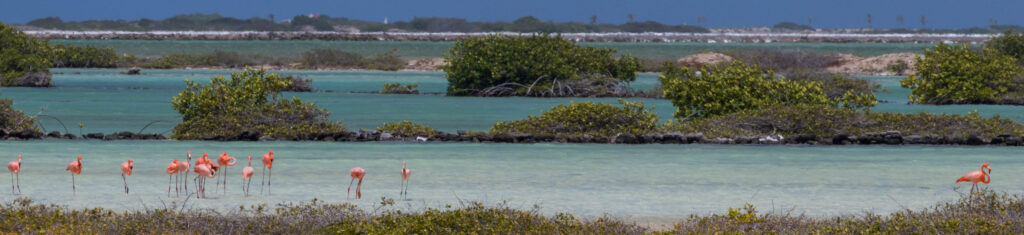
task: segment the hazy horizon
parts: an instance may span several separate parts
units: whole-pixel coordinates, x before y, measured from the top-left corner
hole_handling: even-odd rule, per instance
[[[925,28],[954,28],[987,27],[993,18],[999,24],[1024,24],[1024,17],[1016,16],[1016,9],[1024,9],[1024,2],[1005,0],[984,0],[976,2],[911,0],[894,2],[880,0],[848,1],[830,0],[826,1],[800,0],[791,1],[731,0],[710,2],[651,0],[628,2],[605,0],[583,2],[530,0],[518,1],[490,1],[444,0],[432,2],[401,0],[385,2],[368,2],[313,0],[298,0],[285,2],[261,0],[247,2],[241,0],[211,1],[184,0],[180,1],[146,2],[122,0],[105,0],[85,2],[65,0],[43,0],[28,2],[1,0],[0,21],[7,23],[24,24],[31,20],[54,16],[66,21],[101,20],[136,20],[141,18],[162,19],[179,14],[206,13],[244,19],[254,17],[266,18],[271,13],[278,20],[289,19],[296,15],[315,13],[371,21],[383,21],[386,16],[391,21],[410,20],[416,17],[446,17],[463,18],[473,21],[511,21],[524,16],[533,16],[545,21],[568,22],[589,22],[591,16],[596,15],[599,23],[621,24],[628,21],[628,15],[633,13],[636,22],[650,20],[672,25],[683,24],[711,27],[746,27],[769,26],[785,21],[809,25],[816,28],[857,28],[868,27],[867,14],[872,14],[872,28],[921,28],[920,17],[926,16]],[[697,24],[697,16],[706,16],[706,23]],[[905,17],[901,25],[897,20],[898,16]]]

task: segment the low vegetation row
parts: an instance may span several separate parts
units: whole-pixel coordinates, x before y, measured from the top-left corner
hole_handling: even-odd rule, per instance
[[[670,229],[658,230],[640,226],[635,223],[609,217],[586,219],[567,213],[544,215],[535,208],[531,210],[517,209],[504,204],[490,206],[475,202],[441,208],[427,208],[416,211],[403,211],[396,208],[393,199],[382,198],[380,205],[372,211],[361,210],[352,204],[331,204],[315,199],[308,203],[280,204],[270,210],[264,205],[255,205],[226,212],[196,209],[172,203],[168,208],[121,212],[100,208],[72,209],[63,206],[40,204],[26,198],[19,198],[0,206],[0,233],[30,233],[34,232],[61,233],[131,234],[140,233],[222,233],[227,230],[236,233],[272,234],[309,233],[336,234],[439,234],[443,233],[492,234],[725,234],[747,233],[788,234],[846,234],[850,233],[893,234],[944,233],[968,234],[991,233],[1024,233],[1024,203],[1021,196],[983,190],[980,195],[966,195],[955,201],[939,203],[931,207],[917,210],[904,210],[885,215],[870,213],[830,217],[813,217],[772,211],[767,213],[750,204],[709,215],[691,215],[678,221]]]

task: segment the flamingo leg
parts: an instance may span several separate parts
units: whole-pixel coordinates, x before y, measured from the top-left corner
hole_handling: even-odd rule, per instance
[[[12,184],[11,182],[12,191],[12,195],[15,194],[15,178],[13,172],[9,173],[11,174],[11,178]]]
[[[187,170],[183,173],[185,174],[183,178],[186,182],[184,182],[184,188],[186,196],[188,194],[187,181],[187,175],[188,169],[185,169]]]
[[[73,195],[75,195],[76,194],[75,179],[73,171],[71,174],[72,175],[73,183]]]
[[[357,192],[356,190],[357,195],[357,199],[361,199],[361,188],[362,178],[360,178],[357,186]]]
[[[251,184],[252,178],[249,178],[247,182],[246,190],[246,194],[248,195],[250,191],[251,187]]]
[[[21,194],[20,185],[20,171],[17,175],[16,173],[15,175],[17,179],[17,184],[18,194]]]
[[[262,170],[261,177],[262,175],[261,186],[261,194],[263,194],[264,188],[266,181],[266,170],[265,166]]]
[[[405,198],[407,198],[408,192],[408,188],[411,183],[411,179],[407,179],[406,182],[404,193]]]
[[[352,180],[350,180],[350,184],[347,189],[347,199],[350,199],[351,187],[351,186],[353,183],[355,179],[356,178],[352,178]],[[358,188],[357,189],[358,191]]]
[[[126,181],[126,177],[123,173],[122,176],[124,184],[125,192],[127,196],[128,193],[128,187]]]
[[[174,176],[170,175],[169,174],[168,189],[167,194],[169,198],[169,195],[172,183],[172,177]]]
[[[268,174],[267,187],[267,194],[270,195],[271,193],[271,189],[272,173],[272,169],[270,169]]]

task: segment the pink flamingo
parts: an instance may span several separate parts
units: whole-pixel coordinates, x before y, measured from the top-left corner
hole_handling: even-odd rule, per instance
[[[242,171],[243,190],[245,194],[245,196],[248,196],[249,192],[249,185],[251,185],[251,178],[254,174],[254,169],[251,165],[252,157],[252,155],[248,156],[248,163],[247,165]]]
[[[406,163],[407,162],[403,161],[403,167],[401,171],[402,183],[403,183],[402,188],[402,192],[399,194],[403,196],[403,199],[406,195],[407,197],[407,190],[411,174],[411,170],[406,167]]]
[[[270,173],[270,175],[264,174],[266,181],[267,194],[270,194],[270,179],[272,175],[272,167],[274,160],[274,154],[273,150],[270,150],[269,153],[263,155],[262,158],[262,162],[265,167],[263,171],[265,174],[269,169]],[[261,194],[263,191],[263,185],[261,182]]]
[[[20,169],[22,157],[20,154],[17,161],[13,161],[9,162],[8,166],[8,170],[11,172],[12,186],[12,194],[14,194],[15,185],[15,181],[17,181],[17,194],[21,194],[20,185]]]
[[[213,178],[216,176],[216,172],[207,164],[201,164],[197,163],[194,168],[194,170],[197,175],[194,181],[198,180],[196,188],[197,192],[197,198],[205,197],[205,189],[204,185],[205,178]]]
[[[358,178],[359,180],[356,193],[357,193],[357,199],[361,199],[361,184],[366,173],[364,169],[359,167],[354,168],[350,170],[350,175],[352,179],[349,186],[347,190],[350,194],[351,190],[351,186],[354,180]]]
[[[129,192],[129,188],[126,181],[126,175],[129,176],[133,175],[132,174],[133,166],[133,161],[131,158],[126,162],[121,163],[120,168],[122,172],[122,176],[124,183],[125,190],[126,196]]]
[[[180,162],[179,162],[177,166],[178,166],[177,170],[180,174],[184,174],[184,176],[180,178],[185,180],[184,184],[183,182],[184,190],[185,194],[188,195],[187,185],[187,175],[190,168],[191,156],[191,151],[188,151],[186,161]]]
[[[991,169],[987,163],[984,163],[979,171],[973,171],[966,174],[960,178],[954,183],[967,182],[971,182],[972,184],[971,194],[973,194],[975,191],[979,182],[981,183],[988,184],[990,183],[990,178]],[[987,168],[988,172],[984,172]]]
[[[68,170],[71,174],[73,182],[73,194],[76,194],[76,189],[74,177],[77,174],[81,174],[82,168],[83,167],[82,162],[82,157],[83,156],[79,155],[77,157],[78,161],[73,161],[69,163],[66,169],[67,172]]]
[[[168,198],[170,194],[171,184],[172,178],[174,178],[174,176],[178,175],[178,159],[174,159],[172,163],[171,163],[166,167],[166,171],[169,176],[168,187]],[[179,193],[178,187],[178,181],[175,181],[174,183],[176,195],[180,194]]]
[[[234,166],[236,163],[236,159],[226,154],[226,152],[222,152],[222,154],[217,158],[218,163],[223,169],[222,173],[223,177],[224,192],[222,192],[226,194],[226,188],[227,174],[225,174],[228,166]],[[222,182],[221,181],[217,181],[218,185]]]

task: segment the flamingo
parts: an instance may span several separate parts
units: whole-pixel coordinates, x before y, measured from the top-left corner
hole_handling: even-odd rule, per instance
[[[226,152],[222,152],[222,153],[218,158],[218,164],[224,168],[225,172],[226,173],[226,168],[229,166],[234,166],[236,163],[236,159],[226,154]],[[221,174],[223,177],[224,192],[226,195],[226,188],[227,174]],[[216,183],[220,184],[220,180]]]
[[[979,182],[989,185],[991,177],[990,178],[991,169],[987,163],[984,163],[979,171],[973,171],[966,174],[959,178],[955,183],[965,182],[970,182],[973,184],[971,190],[972,195],[975,191]],[[987,168],[988,172],[985,171]]]
[[[266,179],[267,194],[270,194],[270,179],[272,175],[272,166],[274,161],[273,150],[270,150],[269,153],[263,155],[262,158],[262,162],[266,168],[262,169],[265,174],[267,170],[270,170],[270,175],[268,175],[264,174]],[[261,182],[261,194],[263,191],[263,185]]]
[[[350,194],[351,188],[351,186],[354,180],[358,178],[359,180],[356,193],[357,193],[357,199],[361,199],[361,184],[365,175],[365,170],[360,167],[356,167],[350,170],[350,175],[352,179],[349,186],[347,190]]]
[[[166,171],[169,176],[168,187],[168,198],[170,194],[171,185],[171,181],[173,176],[177,176],[179,172],[178,171],[179,166],[178,159],[174,159],[172,163],[171,163],[167,166]],[[176,195],[178,195],[179,191],[177,185],[178,187],[178,181],[174,181]]]
[[[132,174],[133,166],[133,161],[131,158],[126,162],[121,163],[120,167],[122,172],[122,176],[124,183],[126,196],[129,192],[129,188],[126,181],[126,175],[129,176],[133,175]]]
[[[242,171],[243,190],[245,194],[245,196],[248,196],[249,190],[249,184],[251,184],[251,177],[252,177],[254,173],[254,169],[251,165],[252,157],[252,155],[248,156],[248,163],[247,165]]]
[[[197,173],[196,179],[193,181],[198,180],[196,188],[197,192],[197,198],[205,197],[205,187],[203,186],[205,179],[202,177],[209,178],[213,178],[216,176],[216,172],[209,167],[209,166],[205,164],[200,164],[198,162],[194,168],[195,173]]]
[[[186,174],[181,178],[185,180],[184,185],[184,190],[186,195],[188,195],[187,185],[187,174],[189,170],[190,166],[191,158],[191,151],[188,151],[186,161],[182,162],[179,162],[177,166],[177,171],[178,171],[180,175],[181,173]]]
[[[15,180],[17,177],[17,194],[21,194],[20,185],[20,169],[22,156],[20,154],[17,161],[13,161],[9,162],[8,166],[8,170],[11,172],[12,186],[12,194],[14,194],[15,186]]]
[[[74,177],[77,174],[81,174],[82,168],[83,167],[82,162],[82,157],[83,156],[79,155],[77,157],[78,161],[73,161],[69,163],[66,169],[67,172],[68,170],[71,174],[73,183],[73,194],[76,194],[76,189]]]
[[[402,183],[403,183],[402,188],[402,192],[399,194],[404,196],[403,197],[407,196],[407,192],[408,184],[411,174],[411,170],[406,167],[406,163],[407,162],[403,161],[403,167],[401,171]]]

